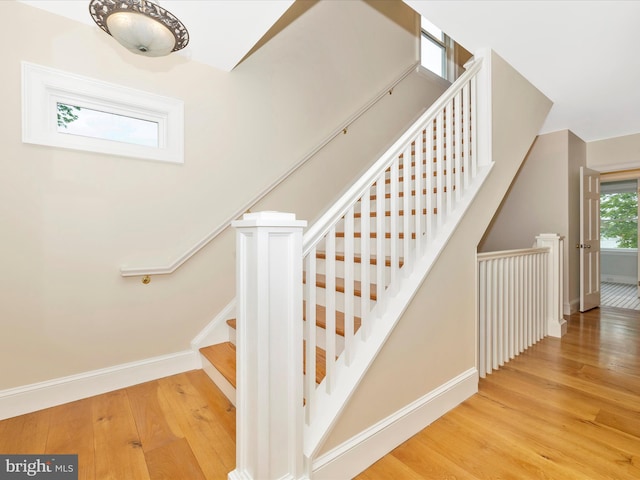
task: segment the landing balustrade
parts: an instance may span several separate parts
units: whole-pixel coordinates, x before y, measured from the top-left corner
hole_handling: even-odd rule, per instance
[[[537,238],[534,248],[482,253],[477,255],[478,265],[478,314],[479,324],[478,337],[479,341],[478,368],[480,377],[484,377],[500,367],[548,335],[560,337],[566,332],[567,325],[562,316],[563,238],[556,234],[541,234]]]

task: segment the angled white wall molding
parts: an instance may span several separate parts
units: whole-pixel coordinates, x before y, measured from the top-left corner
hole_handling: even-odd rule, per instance
[[[236,302],[235,297],[230,303],[225,306],[207,326],[192,339],[191,343],[191,347],[195,352],[201,348],[230,340],[229,329],[230,328],[226,323],[227,320],[233,318],[235,314]]]
[[[0,420],[89,397],[107,392],[190,370],[201,368],[200,358],[196,351],[188,350],[97,370],[15,388],[0,391]]]

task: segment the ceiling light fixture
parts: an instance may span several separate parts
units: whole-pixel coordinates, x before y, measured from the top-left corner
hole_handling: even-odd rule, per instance
[[[158,5],[148,0],[91,0],[89,4],[89,11],[93,19],[98,26],[130,51],[137,54],[154,57],[167,55],[172,52],[183,48],[189,43],[189,33],[180,20],[171,13]]]

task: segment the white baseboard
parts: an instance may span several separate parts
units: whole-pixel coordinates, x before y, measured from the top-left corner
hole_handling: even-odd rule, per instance
[[[232,316],[235,308],[235,300],[233,300],[192,340],[191,345],[193,349],[83,373],[0,391],[0,420],[89,397],[190,370],[202,368],[201,358],[198,349],[205,346],[229,340],[229,329],[225,321]]]
[[[478,391],[478,371],[473,368],[452,379],[444,384],[328,452],[313,461],[313,478],[332,480],[352,478],[389,452]]]
[[[200,357],[196,352],[189,350],[83,373],[19,387],[0,391],[0,420],[85,398],[141,383],[195,369],[201,368]]]
[[[563,309],[563,314],[566,315],[570,315],[579,312],[580,300],[579,298],[571,300],[569,303],[565,303]]]
[[[191,346],[194,351],[196,351],[203,347],[225,342],[230,340],[229,335],[229,327],[226,323],[227,320],[233,317],[236,305],[235,298],[224,308],[191,342]]]

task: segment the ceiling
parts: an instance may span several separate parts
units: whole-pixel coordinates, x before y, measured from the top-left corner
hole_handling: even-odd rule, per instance
[[[636,58],[640,44],[640,1],[624,1],[532,0],[508,1],[454,1],[404,0],[471,52],[483,47],[490,47],[555,103],[541,133],[569,129],[585,141],[592,141],[640,132],[640,62]]]
[[[189,31],[190,43],[178,53],[225,71],[231,71],[295,0],[153,0],[158,4],[179,18]],[[89,0],[17,0],[22,2],[90,25],[95,26],[88,9]]]
[[[506,60],[555,103],[541,133],[569,129],[587,142],[640,132],[640,89],[637,84],[640,79],[640,62],[636,60],[636,47],[640,45],[640,1],[553,0],[486,1],[476,0],[458,1],[404,0],[414,9],[425,16],[471,52],[484,47],[490,47]],[[294,1],[287,0],[160,0],[160,4],[183,21],[190,33],[190,44],[179,53],[228,72],[241,60]],[[88,24],[94,25],[88,13],[88,0],[18,0]]]

